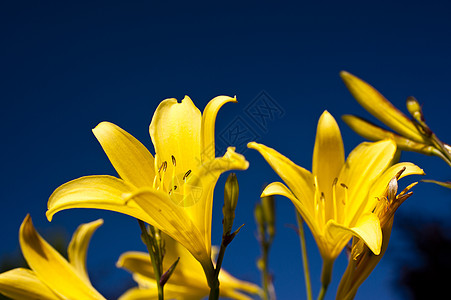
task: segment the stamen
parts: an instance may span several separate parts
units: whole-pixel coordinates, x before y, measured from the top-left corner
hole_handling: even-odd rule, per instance
[[[166,172],[167,168],[167,161],[164,161],[163,166],[163,172]]]
[[[192,170],[188,170],[184,175],[182,179],[183,180],[184,180],[190,175],[191,171]]]
[[[176,184],[174,187],[174,190],[178,189],[177,188]]]
[[[322,215],[324,224],[326,222],[326,218],[325,213],[326,212],[325,205],[325,196],[323,192],[321,192],[320,201],[321,199],[322,211]]]
[[[343,183],[339,184],[345,189],[345,195],[344,199],[342,199],[343,206],[344,204],[345,206],[348,199],[348,187]]]
[[[171,154],[172,163],[175,168],[176,165],[176,160],[174,156],[172,155]]]
[[[332,191],[333,211],[334,216],[334,220],[337,220],[337,208],[336,191],[336,185],[338,181],[338,178],[335,178],[333,182],[332,188],[333,187]]]

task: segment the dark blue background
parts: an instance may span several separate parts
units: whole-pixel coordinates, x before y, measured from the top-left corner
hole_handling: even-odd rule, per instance
[[[227,104],[218,115],[216,134],[226,132],[239,116],[256,140],[276,149],[310,171],[316,123],[325,108],[339,121],[347,153],[363,140],[341,123],[340,116],[346,112],[370,117],[353,99],[338,76],[339,70],[347,70],[372,84],[398,107],[403,109],[406,97],[414,94],[423,105],[428,124],[445,141],[451,141],[449,128],[451,64],[451,7],[448,1],[436,1],[432,3],[379,1],[371,3],[334,1],[312,2],[229,1],[212,3],[147,1],[66,2],[4,1],[0,5],[0,82],[1,174],[0,253],[9,254],[19,250],[17,232],[25,214],[30,213],[36,226],[45,236],[59,227],[68,232],[68,238],[79,224],[103,217],[106,223],[94,234],[88,257],[88,265],[95,286],[106,295],[111,295],[112,282],[119,292],[124,291],[131,278],[126,272],[115,268],[114,262],[126,250],[144,250],[136,221],[127,216],[96,210],[72,210],[58,213],[51,224],[45,218],[47,200],[52,191],[62,183],[84,175],[116,174],[90,130],[102,121],[108,120],[130,132],[153,151],[148,132],[152,115],[160,100],[172,97],[179,99],[188,94],[202,111],[211,98],[223,94],[237,97],[239,104]],[[250,162],[250,170],[238,173],[241,191],[235,224],[246,224],[227,252],[223,266],[237,277],[259,283],[260,276],[255,264],[260,251],[255,236],[253,209],[263,185],[279,179],[257,152],[240,148]],[[275,275],[275,286],[279,299],[305,298],[299,241],[289,224],[296,224],[292,204],[287,199],[277,198],[277,236],[270,257],[270,267]],[[395,230],[387,255],[359,291],[358,299],[399,299],[401,295],[393,280],[398,274],[398,260],[413,254],[399,231]],[[415,195],[400,208],[399,214],[445,219],[450,217],[450,191],[424,182],[415,188]],[[257,102],[262,91],[284,111],[261,126],[252,121],[245,109]],[[428,178],[450,180],[449,166],[438,158],[406,153],[401,159],[413,161],[425,169]],[[220,243],[223,176],[217,186],[213,216],[213,243]],[[321,261],[312,237],[307,233],[314,295],[318,292]],[[343,254],[337,261],[327,299],[334,299],[337,284],[346,264]],[[404,185],[414,179],[403,180]]]

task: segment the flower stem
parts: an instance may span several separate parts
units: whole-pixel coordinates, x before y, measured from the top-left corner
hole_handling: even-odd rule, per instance
[[[311,285],[309,267],[307,253],[305,238],[304,230],[303,226],[303,222],[302,218],[298,212],[296,212],[298,227],[298,232],[300,240],[301,246],[302,257],[304,273],[305,282],[307,298],[308,300],[312,300],[312,296]]]
[[[317,299],[319,300],[323,300],[327,291],[327,289],[331,280],[332,272],[333,265],[334,261],[329,259],[324,259],[323,257],[323,264],[321,278],[321,283],[322,283],[320,291]]]
[[[160,280],[162,275],[162,263],[161,259],[160,246],[158,242],[153,238],[149,234],[146,227],[146,224],[142,221],[138,219],[138,222],[142,232],[141,236],[144,243],[145,243],[149,253],[151,261],[153,267],[158,290],[158,300],[164,300],[164,294],[163,285],[160,284]],[[153,229],[153,234],[155,237],[155,229],[152,227],[150,228]]]

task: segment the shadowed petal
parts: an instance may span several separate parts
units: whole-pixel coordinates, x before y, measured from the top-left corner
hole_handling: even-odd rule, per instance
[[[402,135],[410,138],[418,142],[424,142],[424,139],[412,121],[404,114],[395,107],[383,96],[369,84],[357,77],[347,72],[343,71],[339,74],[349,90],[362,107],[390,128]]]
[[[71,264],[70,264],[35,231],[30,216],[27,215],[20,228],[19,240],[22,252],[29,266],[35,273],[37,277],[54,291],[71,299],[105,299],[95,289],[79,276]]]
[[[102,122],[93,129],[94,134],[104,150],[115,169],[119,175],[123,180],[132,184],[137,187],[151,186],[153,182],[155,174],[154,167],[154,159],[152,155],[145,146],[131,135],[116,125],[108,122]]]
[[[0,274],[0,293],[10,298],[18,300],[33,300],[31,299],[40,300],[60,300],[64,298],[58,297],[50,288],[40,281],[32,271],[24,268],[17,268]]]
[[[139,206],[134,203],[126,203],[122,195],[131,193],[133,189],[122,180],[112,176],[101,175],[99,176],[87,176],[76,179],[62,185],[53,192],[48,201],[48,208],[46,215],[49,221],[51,221],[55,213],[65,209],[78,208],[92,208],[108,210],[126,214],[149,223],[153,221]]]
[[[175,204],[168,195],[162,192],[151,189],[144,188],[138,190],[127,196],[126,202],[135,201],[143,210],[147,214],[153,219],[150,224],[158,228],[180,243],[206,268],[211,266],[210,249],[210,245],[207,246],[203,236],[185,211],[182,206]]]
[[[91,238],[96,229],[103,224],[103,220],[101,219],[88,223],[80,225],[74,233],[68,247],[68,257],[69,261],[81,278],[82,277],[90,285],[90,280],[87,272],[86,265],[86,257],[89,244]]]

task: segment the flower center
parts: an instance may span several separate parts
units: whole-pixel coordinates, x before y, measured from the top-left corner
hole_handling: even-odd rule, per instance
[[[153,188],[167,193],[172,201],[178,205],[186,207],[192,205],[198,201],[202,192],[201,182],[192,173],[191,169],[181,173],[177,171],[177,161],[174,155],[171,155],[171,160],[172,166],[165,161],[158,167],[158,162],[157,155],[155,155],[155,176],[153,182]],[[166,178],[166,173],[171,172],[170,178]],[[195,182],[195,184],[191,183]]]
[[[329,219],[333,219],[339,222],[345,220],[345,216],[346,210],[344,209],[339,210],[340,208],[348,203],[348,186],[344,183],[340,183],[338,189],[340,186],[344,190],[342,194],[337,195],[337,188],[338,178],[335,178],[332,184],[332,199],[325,199],[325,195],[323,191],[322,193],[319,188],[317,176],[314,176],[314,186],[315,190],[314,195],[314,207],[315,219],[321,224],[326,224]],[[327,200],[332,200],[332,202],[327,202]],[[340,200],[342,205],[339,204]]]

